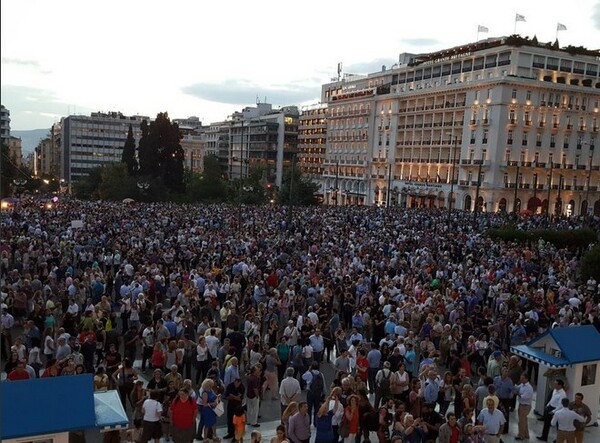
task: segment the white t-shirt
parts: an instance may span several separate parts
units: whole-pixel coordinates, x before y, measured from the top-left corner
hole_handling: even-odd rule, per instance
[[[153,399],[146,399],[143,404],[143,408],[144,414],[143,421],[156,422],[160,420],[163,409],[161,403]]]
[[[50,354],[54,354],[54,341],[51,336],[47,336],[45,339],[44,344],[44,354],[48,355]]]

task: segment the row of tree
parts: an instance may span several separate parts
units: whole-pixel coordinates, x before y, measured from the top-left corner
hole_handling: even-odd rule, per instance
[[[222,202],[252,204],[277,203],[283,204],[310,205],[319,203],[316,194],[319,186],[304,178],[294,167],[285,174],[283,186],[279,190],[265,179],[266,171],[259,167],[250,168],[248,176],[240,180],[227,180],[217,157],[210,155],[204,157],[204,166],[202,175],[184,170],[184,152],[180,142],[181,135],[177,124],[170,121],[167,113],[159,113],[153,122],[141,122],[141,136],[137,149],[131,124],[123,149],[121,163],[107,165],[91,170],[89,176],[75,186],[75,194],[81,198],[116,200],[131,198],[141,201],[168,201],[192,203],[197,202]]]

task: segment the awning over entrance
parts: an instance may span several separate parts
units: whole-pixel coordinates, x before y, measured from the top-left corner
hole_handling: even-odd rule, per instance
[[[543,352],[543,350],[539,349],[526,345],[519,345],[517,346],[513,346],[510,348],[511,352],[527,359],[535,362],[540,363],[552,368],[564,368],[569,366],[572,364],[569,361],[563,358],[555,357],[547,354]]]

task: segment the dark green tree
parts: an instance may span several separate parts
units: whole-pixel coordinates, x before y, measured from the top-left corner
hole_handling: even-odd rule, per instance
[[[127,171],[130,176],[134,176],[137,172],[138,166],[135,154],[135,140],[133,134],[133,129],[130,123],[126,141],[123,148],[122,159],[121,161],[127,165]]]
[[[222,202],[227,199],[227,189],[226,184],[221,175],[221,168],[218,159],[215,155],[206,155],[203,161],[204,167],[203,174],[193,173],[188,174],[186,190],[188,197],[187,201]]]
[[[288,170],[284,178],[284,182],[277,195],[277,202],[281,204],[290,205],[290,201],[293,206],[305,206],[318,205],[319,203],[316,194],[319,188],[318,185],[309,180],[300,173],[296,167],[292,170]],[[291,178],[293,172],[293,181]]]
[[[32,172],[23,166],[19,166],[17,158],[10,156],[8,144],[2,143],[1,147],[0,162],[1,197],[9,196],[28,189],[27,185],[31,185],[32,180],[31,176]],[[13,182],[14,179],[24,180],[25,184],[18,187]]]
[[[142,136],[139,143],[138,152],[140,175],[147,176],[153,179],[160,178],[165,185],[170,191],[179,192],[185,192],[183,160],[184,153],[180,143],[181,136],[177,124],[171,122],[166,112],[158,114],[156,119],[148,125],[146,122],[142,122],[141,128]]]
[[[137,189],[135,177],[130,177],[127,173],[127,166],[122,163],[105,164],[101,169],[101,181],[98,192],[100,198],[106,200],[121,200],[137,195]]]
[[[102,168],[103,167],[99,166],[92,169],[90,169],[88,175],[84,177],[80,180],[75,183],[73,188],[75,196],[80,199],[93,200],[100,198],[99,193],[99,188],[102,181]]]

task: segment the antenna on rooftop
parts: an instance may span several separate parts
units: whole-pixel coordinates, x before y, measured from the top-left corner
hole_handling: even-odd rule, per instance
[[[337,66],[338,81],[340,81],[342,73],[342,62],[339,62]]]

